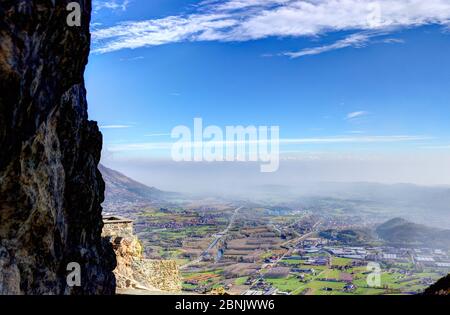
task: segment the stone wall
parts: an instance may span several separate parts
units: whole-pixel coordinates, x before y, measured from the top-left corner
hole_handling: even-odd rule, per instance
[[[181,286],[182,280],[179,271],[177,263],[171,260],[152,260],[144,259],[142,260],[134,261],[133,268],[137,271],[134,276],[137,281],[148,287],[152,287],[165,292],[177,292],[181,291]]]
[[[104,217],[103,219],[104,225],[102,233],[103,237],[115,237],[119,236],[124,237],[134,237],[133,230],[133,221],[118,217]]]
[[[182,280],[176,262],[168,260],[153,260],[145,259],[142,245],[138,238],[133,234],[133,222],[122,218],[116,218],[110,217],[105,219],[105,224],[103,230],[103,236],[109,239],[113,246],[117,261],[117,266],[114,272],[117,283],[117,289],[119,293],[126,292],[130,289],[139,290],[150,292],[180,292]]]

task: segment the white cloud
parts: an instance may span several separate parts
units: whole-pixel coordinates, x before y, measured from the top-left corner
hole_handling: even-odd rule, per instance
[[[350,137],[335,137],[313,138],[282,139],[281,138],[280,143],[285,144],[327,144],[350,143],[383,143],[404,142],[417,141],[428,140],[431,138],[424,136],[398,135],[392,135],[388,136],[372,136]]]
[[[363,134],[366,132],[359,130],[351,130],[346,133],[355,134]]]
[[[397,38],[387,38],[383,40],[383,43],[392,44],[401,44],[405,43],[405,40]]]
[[[103,125],[98,128],[103,129],[124,129],[129,128],[132,126],[128,125]]]
[[[382,36],[388,34],[387,30],[382,32],[378,31],[366,31],[352,34],[346,37],[331,44],[310,48],[303,49],[299,51],[289,52],[285,52],[277,55],[282,55],[287,56],[291,58],[297,58],[310,55],[316,55],[327,52],[341,49],[350,47],[357,48],[363,48],[373,42],[372,38]],[[396,38],[386,38],[381,40],[375,41],[376,43],[393,44],[401,44],[406,42],[402,39]]]
[[[355,119],[360,117],[365,116],[369,114],[367,111],[356,111],[354,112],[348,113],[346,117],[347,120],[350,120]]]
[[[94,30],[93,35],[95,53],[106,53],[122,49],[144,47],[184,41],[242,41],[259,39],[269,37],[294,37],[317,36],[336,31],[353,31],[355,34],[334,44],[304,51],[303,54],[314,54],[333,49],[362,45],[367,42],[369,35],[363,32],[385,32],[393,29],[431,24],[449,25],[450,19],[450,2],[445,0],[326,0],[237,0],[213,1],[202,1],[191,13],[139,21],[126,21],[111,27]]]
[[[127,8],[130,2],[129,0],[94,0],[93,3],[93,9],[94,13],[104,9],[125,11]]]
[[[315,55],[326,52],[330,51],[344,48],[351,47],[361,48],[366,46],[369,40],[372,35],[368,34],[361,33],[357,33],[349,36],[332,44],[328,45],[311,48],[304,49],[296,52],[286,52],[281,54],[294,58],[311,55]]]
[[[389,136],[361,136],[347,137],[349,136],[335,137],[309,138],[288,138],[280,139],[280,145],[309,145],[332,144],[363,144],[386,143],[408,142],[429,140],[432,138],[424,136],[402,135],[391,135]],[[112,144],[107,147],[109,151],[113,152],[134,151],[161,150],[170,150],[175,142],[144,142],[142,143]],[[237,142],[223,141],[208,141],[209,144],[213,144],[225,146]],[[270,139],[268,140],[244,141],[241,143],[252,144],[267,143]],[[202,143],[198,142],[191,142],[188,146],[192,148],[202,146]]]
[[[137,57],[125,58],[121,58],[120,61],[136,61],[145,59],[145,57],[143,56],[135,56]]]
[[[144,136],[149,137],[158,137],[167,136],[171,136],[171,133],[156,133],[152,134],[147,134]]]

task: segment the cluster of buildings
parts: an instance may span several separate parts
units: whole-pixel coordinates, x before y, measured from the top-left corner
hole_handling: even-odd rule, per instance
[[[187,220],[182,220],[176,221],[178,220],[162,221],[164,220],[158,221],[153,221],[142,223],[140,227],[143,228],[148,228],[169,229],[176,230],[194,226],[213,226],[217,224],[217,220],[212,217],[207,217],[200,216],[196,217],[192,217]]]
[[[150,222],[145,224],[145,227],[150,228],[169,229],[173,229],[175,230],[193,226],[207,226],[207,225],[211,226],[216,224],[216,220],[198,219],[192,219],[192,220],[176,222],[177,221],[163,222]]]
[[[243,295],[267,295],[265,296],[279,294],[278,290],[268,283],[262,278],[260,279],[259,279],[252,285],[251,289],[246,291]]]
[[[327,246],[327,240],[319,238],[311,238],[298,243],[295,252],[299,254],[298,256],[292,256],[286,259],[304,259],[303,254],[309,254],[313,253],[326,252],[335,257],[347,258],[358,261],[368,261],[392,263],[412,263],[419,267],[430,267],[446,269],[450,269],[450,253],[442,249],[424,248],[402,248],[382,246],[378,247],[346,246]],[[329,261],[322,257],[309,257],[304,264],[323,265],[329,265]]]
[[[422,265],[426,267],[432,267],[446,269],[450,269],[450,255],[444,251],[440,249],[430,249],[422,248],[420,249],[414,249],[412,256],[415,262]]]

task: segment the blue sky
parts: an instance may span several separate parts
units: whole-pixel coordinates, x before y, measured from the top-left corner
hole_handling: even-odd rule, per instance
[[[422,1],[386,0],[381,1],[335,0],[302,1],[298,0],[228,0],[220,1],[154,0],[106,1],[95,0],[92,23],[93,45],[86,76],[90,118],[99,121],[104,135],[106,151],[122,157],[164,158],[166,153],[159,150],[133,151],[130,145],[144,143],[163,143],[171,141],[169,133],[176,125],[192,125],[193,118],[202,116],[204,123],[221,126],[234,125],[278,125],[283,139],[310,139],[327,140],[281,147],[284,153],[388,153],[409,154],[413,152],[441,155],[450,153],[450,27],[450,2],[441,0]],[[347,139],[344,143],[332,139]]]

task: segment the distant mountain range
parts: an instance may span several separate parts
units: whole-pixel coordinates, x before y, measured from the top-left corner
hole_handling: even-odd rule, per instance
[[[450,248],[450,230],[437,229],[423,225],[410,222],[401,218],[395,218],[380,225],[376,228],[376,232],[381,239],[393,245],[400,245],[398,246],[411,245],[428,246],[432,245],[437,247]]]
[[[117,171],[108,168],[103,165],[99,165],[99,169],[103,176],[105,183],[105,203],[109,204],[120,203],[138,202],[151,203],[169,199],[175,197],[176,193],[165,192],[153,187],[149,187],[132,179]]]
[[[264,200],[296,203],[304,207],[317,207],[319,201],[327,199],[329,203],[339,207],[353,207],[357,211],[367,207],[375,211],[378,215],[383,216],[383,220],[394,217],[401,217],[414,222],[424,223],[428,225],[446,229],[450,229],[450,186],[421,186],[410,184],[385,184],[361,182],[350,183],[332,182],[317,182],[315,183],[304,183],[296,187],[277,185],[270,185],[254,186],[251,195],[256,200]]]

